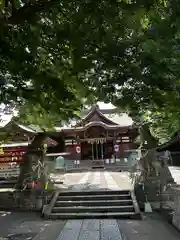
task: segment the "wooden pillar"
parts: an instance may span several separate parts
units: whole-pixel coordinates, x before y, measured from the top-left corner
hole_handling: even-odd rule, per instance
[[[91,142],[92,148],[92,160],[94,160],[94,147],[93,142]]]
[[[100,145],[101,143],[101,157],[103,161],[103,143],[101,141]]]
[[[95,142],[96,146],[96,160],[98,160],[98,147],[97,142]]]
[[[104,153],[103,148],[104,140],[102,139],[100,140],[101,148],[101,159],[103,160]]]

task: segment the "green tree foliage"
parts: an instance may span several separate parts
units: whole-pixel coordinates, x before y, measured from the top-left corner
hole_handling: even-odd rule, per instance
[[[22,1],[16,0],[0,0],[0,102],[5,104],[10,109],[20,110],[18,115],[29,122],[49,123],[57,117],[64,120],[78,114],[86,98],[90,101],[101,100],[111,102],[129,112],[133,118],[139,121],[153,121],[154,125],[163,120],[164,127],[167,119],[173,121],[178,117],[175,104],[179,105],[179,29],[179,0],[161,0],[157,1],[149,0],[121,0],[115,1],[109,0],[87,1],[77,0],[73,1],[39,0]],[[29,173],[31,160],[29,154],[27,153],[27,165],[21,170],[20,183],[21,186],[26,172]],[[39,148],[42,144],[45,135],[36,139],[33,149]]]
[[[58,9],[53,13],[49,12],[43,12],[38,20],[32,23],[24,21],[23,24],[6,26],[0,26],[0,40],[1,92],[1,101],[12,109],[21,109],[20,115],[26,116],[31,115],[28,112],[40,118],[44,115],[43,118],[48,118],[48,115],[59,115],[59,118],[68,118],[77,113],[82,106],[84,97],[88,97],[88,92],[82,84],[78,80],[77,73],[72,73],[72,63],[71,56],[72,50],[70,45],[65,42],[69,39],[57,38],[55,28],[58,23],[59,27],[64,22],[60,12],[58,16]]]
[[[154,123],[157,116],[169,111],[168,119],[175,120],[178,115],[174,106],[179,103],[179,20],[178,16],[179,8],[179,0],[160,1],[126,0],[116,1],[104,0],[94,1],[90,0],[84,1],[77,0],[73,1],[23,1],[22,4],[16,0],[12,1],[3,1],[1,7],[0,50],[1,82],[1,101],[16,108],[21,108],[21,116],[35,115],[43,119],[48,115],[59,115],[62,119],[67,118],[78,113],[83,104],[83,99],[110,101],[130,113],[133,118],[141,120],[148,113],[152,113],[151,118]],[[167,116],[160,118],[166,120]]]
[[[36,21],[39,17],[39,13],[47,11],[61,2],[54,0],[48,0],[50,1],[44,0],[36,0],[38,1],[30,0],[31,1],[25,0],[21,0],[23,1],[17,0],[0,0],[0,16],[1,24],[8,25],[17,25],[22,24],[26,22]]]
[[[90,81],[96,80],[95,84],[103,100],[105,98],[118,105],[125,108],[136,121],[153,123],[153,128],[155,135],[166,140],[168,135],[179,129],[179,69],[179,18],[177,13],[179,12],[179,1],[167,1],[161,4],[156,5],[147,12],[140,11],[140,13],[135,15],[131,13],[128,24],[122,23],[125,27],[124,36],[120,32],[120,28],[113,28],[112,34],[110,34],[111,45],[106,41],[103,46],[101,51],[101,59],[98,60],[98,65],[95,72],[90,75]],[[96,84],[98,77],[99,89],[97,84]],[[112,36],[118,36],[115,40]],[[136,19],[132,19],[136,16]]]
[[[105,1],[59,1],[35,1],[1,0],[1,7],[0,16],[1,20],[0,31],[0,86],[1,84],[0,99],[1,103],[4,103],[12,109],[21,109],[20,115],[27,116],[26,111],[44,118],[48,116],[46,113],[58,115],[64,119],[76,114],[82,106],[84,98],[88,99],[93,99],[96,94],[95,90],[99,93],[99,86],[104,88],[104,92],[111,90],[108,85],[104,87],[98,77],[105,68],[108,73],[115,67],[109,60],[116,51],[117,46],[119,45],[118,56],[127,46],[132,43],[128,39],[130,32],[139,24],[142,14],[150,9],[153,3],[138,1],[118,1],[113,2],[109,0]],[[91,76],[95,71],[96,77],[91,81]],[[125,58],[120,65],[125,64],[126,60]]]

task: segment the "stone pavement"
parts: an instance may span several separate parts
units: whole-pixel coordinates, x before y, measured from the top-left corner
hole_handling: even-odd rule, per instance
[[[89,171],[79,172],[69,173],[65,174],[65,183],[62,188],[73,189],[94,189],[92,188],[99,189],[97,188],[102,189],[106,188],[111,189],[132,189],[132,188],[129,177],[129,173],[127,172],[104,171],[100,171],[96,170],[98,171]],[[176,167],[173,166],[169,167],[171,173],[173,177],[178,184],[180,184],[180,167]],[[58,175],[54,175],[55,178],[58,179]],[[57,187],[62,187],[62,184]]]
[[[145,215],[143,220],[125,220],[105,219],[97,220],[99,219],[91,220],[68,220],[63,229],[56,240],[70,240],[68,239],[75,240],[157,240],[155,239],[162,240],[180,240],[180,233],[172,226],[166,222],[156,213],[153,213],[149,215]]]
[[[6,215],[4,211],[4,216],[0,215],[0,240],[157,240],[180,240],[180,233],[173,227],[162,219],[159,215],[155,213],[150,214],[144,216],[143,220],[129,220],[107,219],[89,219],[81,220],[55,221],[46,221],[42,219],[34,213],[10,213]]]
[[[73,173],[69,173],[65,174],[65,181],[63,185],[59,184],[58,187],[60,188],[72,190],[96,190],[100,189],[119,190],[127,189],[131,191],[132,187],[129,177],[128,172],[120,172],[100,171],[84,171],[86,172]],[[58,175],[56,175],[55,178],[58,179]]]
[[[123,221],[125,220],[117,220],[119,226],[124,235],[126,240],[176,240],[180,239],[180,232],[177,231],[173,226],[163,219],[162,218],[159,214],[155,213],[151,213],[143,216],[143,220],[129,220]]]
[[[41,219],[39,215],[35,213],[14,213],[6,211],[0,213],[0,240],[83,240],[139,240],[180,240],[180,233],[174,228],[163,220],[160,216],[155,213],[148,215],[144,215],[143,220],[129,220],[107,219],[95,219],[73,220],[64,221],[58,220],[54,221]],[[90,171],[89,172],[73,173],[66,173],[64,188],[80,190],[103,189],[110,189],[114,190],[119,189],[131,189],[132,187],[127,172]]]
[[[57,240],[70,240],[68,239],[75,240],[111,240],[109,239],[116,240],[121,240],[123,239],[117,221],[114,219],[104,219],[100,220],[96,219],[87,219],[85,220],[68,220],[58,237]]]

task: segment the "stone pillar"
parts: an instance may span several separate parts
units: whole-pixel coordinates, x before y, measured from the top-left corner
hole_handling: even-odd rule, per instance
[[[144,156],[142,156],[138,162],[141,169],[141,178],[145,189],[145,193],[148,201],[160,201],[161,204],[162,202],[162,193],[167,186],[174,183],[172,176],[164,158],[163,157],[163,153],[157,153],[156,149],[149,149]]]
[[[173,219],[172,221],[174,226],[179,230],[180,230],[180,188],[176,187],[178,188],[173,188],[174,192],[174,208]]]

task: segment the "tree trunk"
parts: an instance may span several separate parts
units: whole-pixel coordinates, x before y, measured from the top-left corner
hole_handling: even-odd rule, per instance
[[[148,149],[152,149],[157,147],[158,143],[158,140],[153,136],[152,135],[150,131],[149,126],[148,124],[145,124],[140,127],[140,136],[141,146],[141,150],[142,156],[146,153]]]
[[[24,161],[20,168],[20,173],[17,185],[17,188],[22,189],[24,186],[24,180],[28,178],[32,177],[33,170],[32,167],[33,165],[37,165],[39,160],[40,160],[42,164],[44,161],[44,153],[43,144],[46,137],[46,134],[44,133],[41,133],[37,134],[32,142],[28,147],[26,154],[24,156]]]

